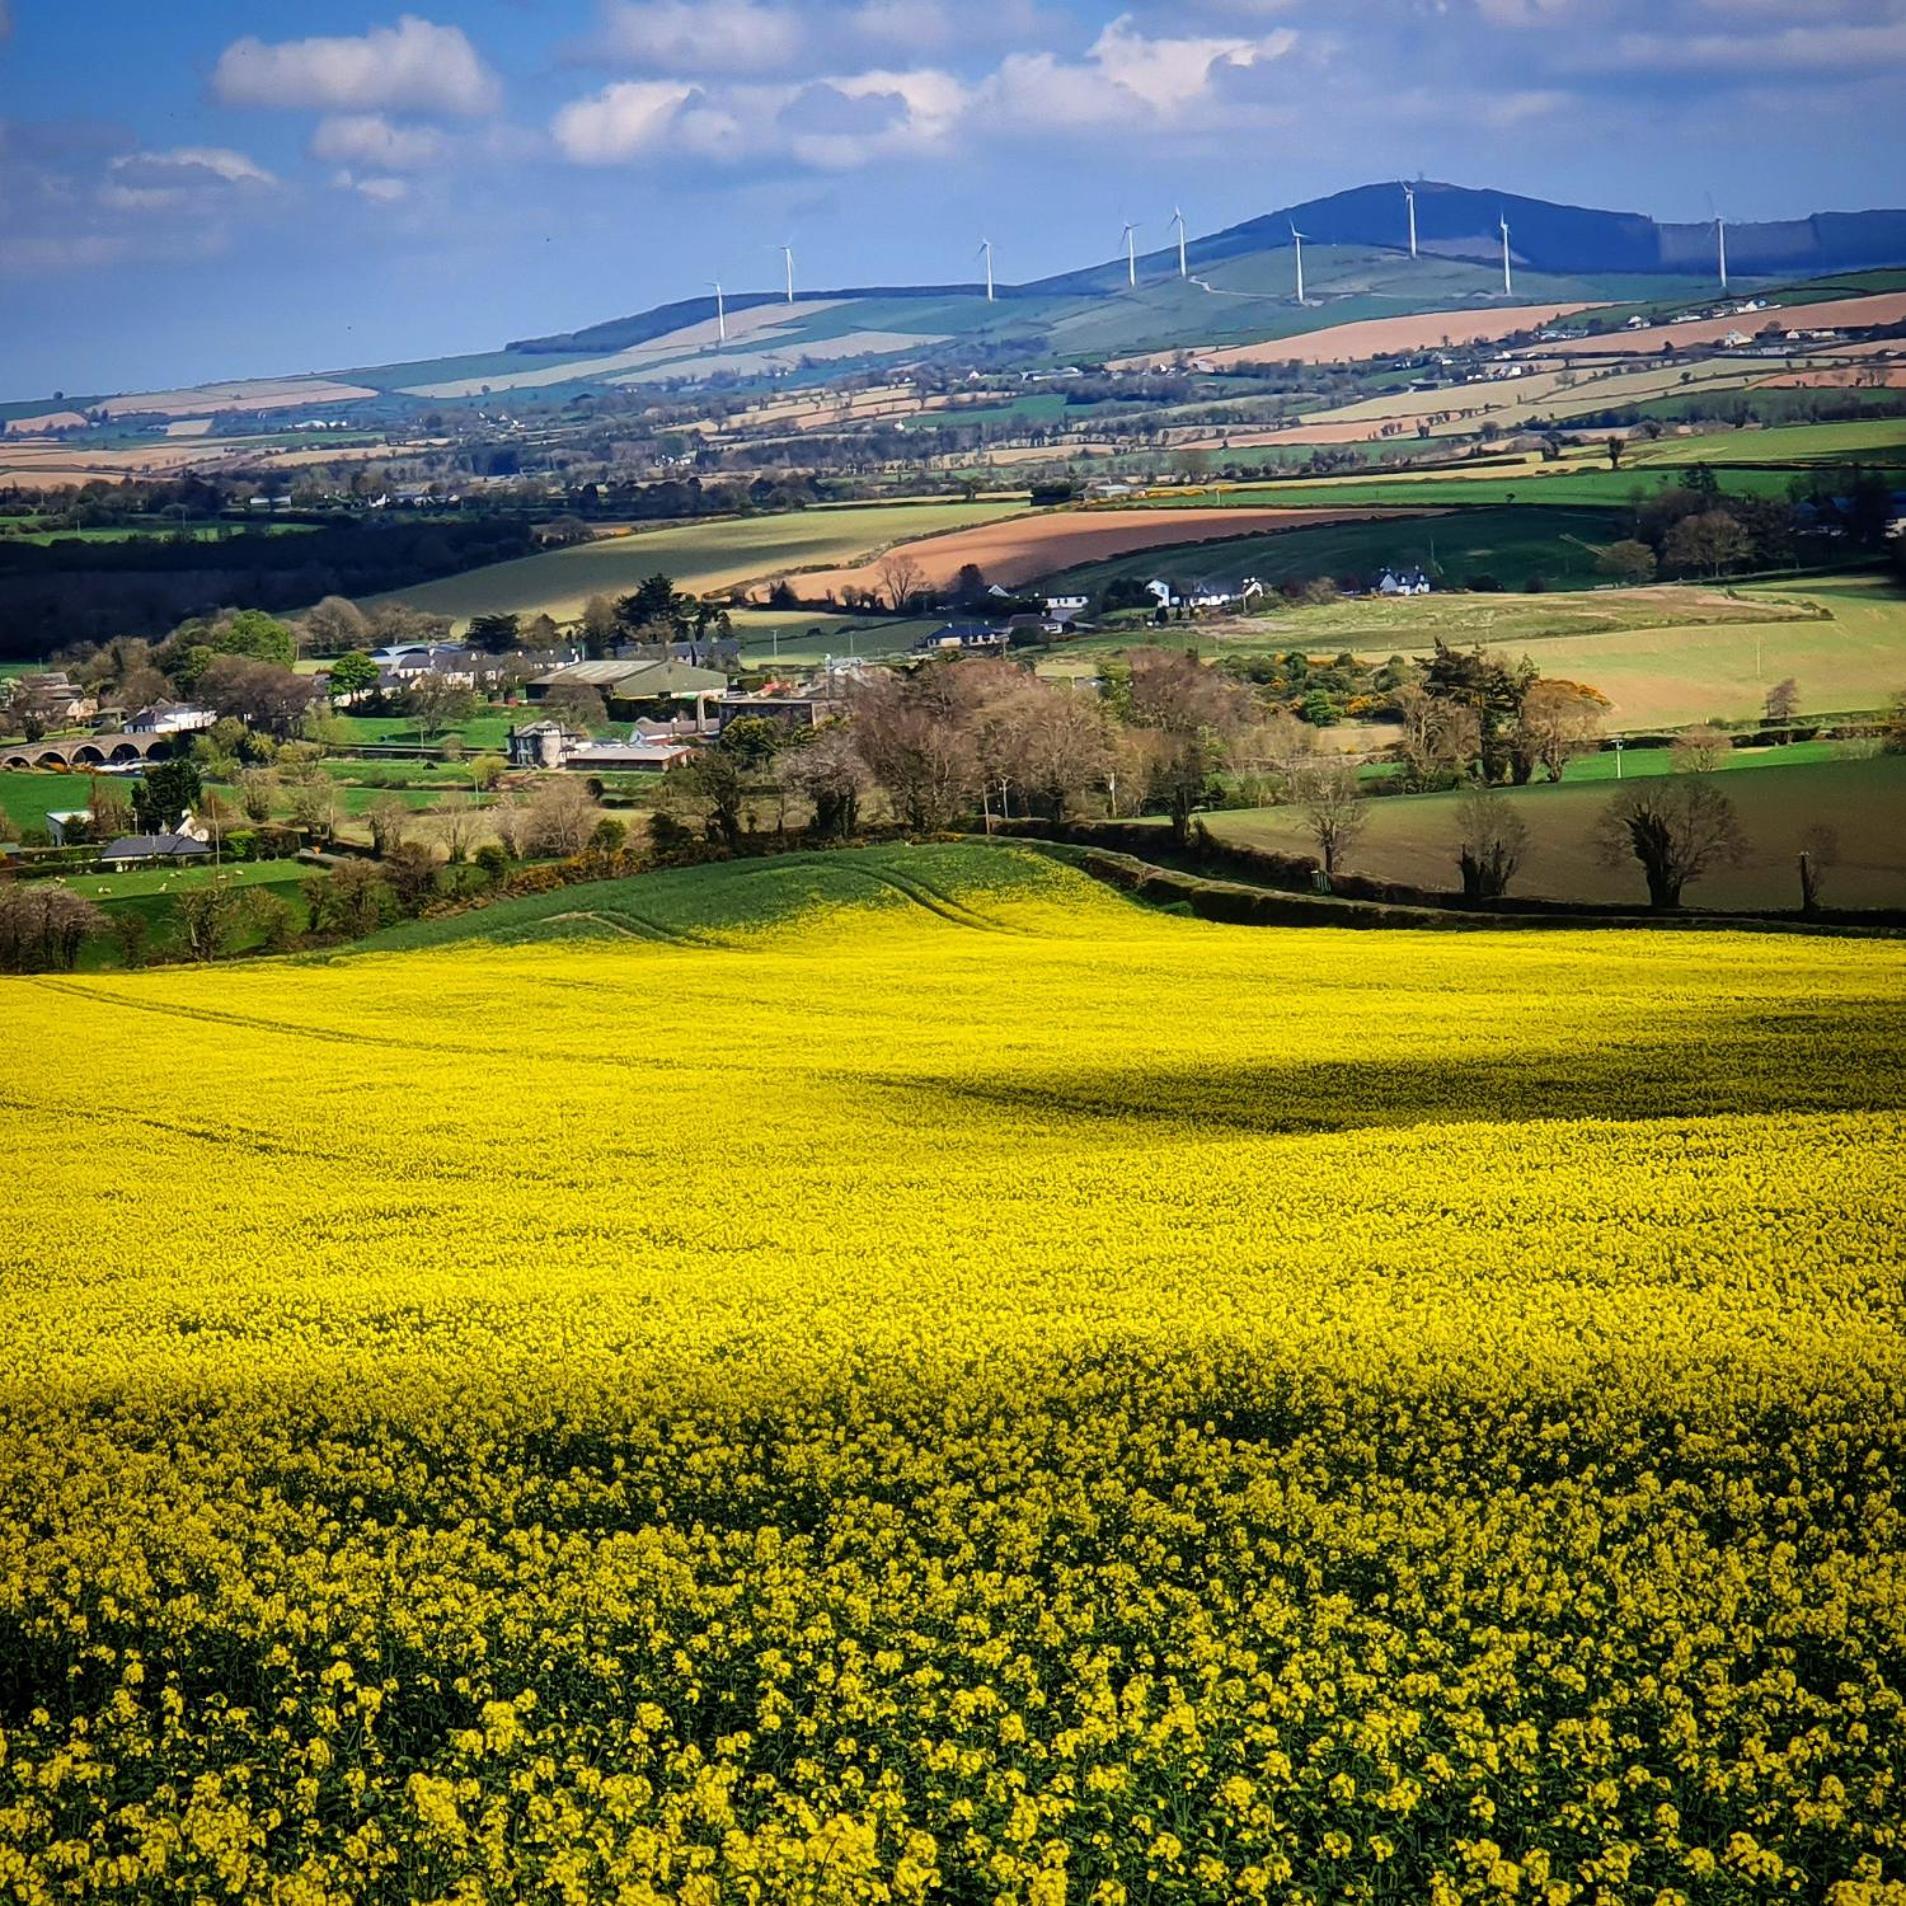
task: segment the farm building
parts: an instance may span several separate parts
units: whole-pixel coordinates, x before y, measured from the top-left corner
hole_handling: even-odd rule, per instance
[[[1426,573],[1419,568],[1404,570],[1385,570],[1376,583],[1375,593],[1388,597],[1427,595],[1432,592],[1432,584]]]
[[[685,742],[653,740],[637,735],[625,741],[592,741],[572,749],[566,754],[562,764],[566,769],[585,772],[646,773],[663,773],[682,765],[694,756],[696,749]]]
[[[708,725],[707,704],[729,690],[726,674],[672,660],[625,661],[613,659],[572,664],[538,676],[528,684],[527,693],[531,702],[541,702],[559,687],[574,685],[591,688],[600,693],[609,713],[619,721],[646,718],[668,720],[690,707],[698,730]]]

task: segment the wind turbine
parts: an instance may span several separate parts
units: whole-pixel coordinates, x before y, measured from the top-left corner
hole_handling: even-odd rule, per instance
[[[1418,256],[1418,239],[1416,215],[1416,195],[1412,185],[1406,182],[1401,186],[1406,200],[1408,219],[1409,245],[1410,256],[1414,261]]]
[[[1126,221],[1121,235],[1128,253],[1128,283],[1131,288],[1136,289],[1135,234],[1137,227],[1133,222]]]
[[[1176,229],[1181,280],[1188,278],[1188,269],[1186,239],[1186,225],[1181,208],[1175,207],[1171,223]]]
[[[790,305],[794,303],[794,256],[792,246],[785,243],[778,248],[784,258],[786,292],[786,302]]]
[[[718,331],[717,342],[718,348],[726,343],[725,308],[723,289],[720,281],[717,279],[712,281],[717,309],[717,323]]]
[[[995,295],[992,241],[988,238],[982,238],[979,250],[985,261],[986,299],[990,303],[995,301]]]
[[[1296,281],[1296,301],[1299,306],[1306,305],[1303,262],[1303,244],[1306,237],[1292,223],[1290,230],[1295,246]]]
[[[1728,268],[1726,244],[1726,221],[1724,215],[1717,212],[1715,216],[1719,281],[1720,288],[1724,294],[1729,290]]]
[[[1504,296],[1513,298],[1513,285],[1511,263],[1510,228],[1504,212],[1499,217],[1502,245],[1503,279]]]

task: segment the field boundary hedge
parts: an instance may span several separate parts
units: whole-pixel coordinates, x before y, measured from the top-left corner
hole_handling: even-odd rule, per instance
[[[1250,925],[1434,927],[1694,927],[1886,937],[1906,935],[1906,910],[1824,910],[1810,918],[1793,913],[1688,909],[1666,914],[1622,905],[1507,898],[1480,906],[1456,894],[1353,876],[1336,876],[1328,893],[1317,890],[1318,862],[1311,857],[1281,854],[1219,841],[1199,822],[1184,853],[1174,853],[1164,831],[1133,822],[1065,823],[1028,820],[1000,823],[992,836],[1081,851],[1063,856],[1082,870],[1153,904],[1185,903],[1197,917]]]

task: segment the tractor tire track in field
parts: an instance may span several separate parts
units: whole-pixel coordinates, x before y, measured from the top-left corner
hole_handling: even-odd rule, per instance
[[[912,874],[901,875],[889,869],[877,870],[853,866],[845,870],[873,885],[888,888],[952,925],[978,931],[1010,932],[1015,930],[977,911]]]

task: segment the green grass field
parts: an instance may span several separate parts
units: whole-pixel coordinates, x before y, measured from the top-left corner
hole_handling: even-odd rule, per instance
[[[1685,478],[1684,468],[1635,467],[1625,461],[1620,469],[1561,464],[1532,466],[1500,476],[1432,472],[1388,477],[1348,476],[1223,487],[1221,494],[1205,489],[1147,499],[1149,508],[1208,507],[1216,503],[1239,507],[1380,507],[1475,508],[1538,505],[1546,507],[1627,509],[1659,490],[1675,487]],[[1716,469],[1717,482],[1732,493],[1785,496],[1794,473],[1777,469]]]
[[[1892,467],[1906,466],[1906,417],[1895,417],[1731,430],[1690,438],[1668,438],[1651,445],[1636,444],[1632,456],[1645,466],[1682,466],[1696,462],[1743,463],[1881,461]],[[1745,473],[1730,470],[1722,479],[1730,484]]]
[[[1268,583],[1317,578],[1369,578],[1387,566],[1421,566],[1458,584],[1479,573],[1493,576],[1507,589],[1522,590],[1533,575],[1556,587],[1587,587],[1596,577],[1592,546],[1621,536],[1620,518],[1609,511],[1519,506],[1481,508],[1432,517],[1318,525],[1231,539],[1207,548],[1155,549],[1077,567],[1049,580],[1048,587],[1098,591],[1121,576],[1142,582],[1160,576],[1189,583],[1204,577],[1256,576]]]
[[[1906,757],[1879,758],[1803,763],[1776,771],[1729,773],[1724,784],[1740,814],[1751,849],[1747,865],[1717,872],[1688,889],[1689,905],[1787,907],[1799,904],[1795,859],[1808,826],[1831,825],[1839,836],[1841,863],[1826,881],[1827,903],[1852,907],[1903,907],[1906,898]],[[1605,867],[1596,858],[1591,835],[1614,790],[1605,780],[1572,778],[1560,783],[1505,791],[1530,828],[1531,842],[1512,893],[1565,900],[1646,902],[1639,866]],[[1351,872],[1450,890],[1458,884],[1455,866],[1456,794],[1378,798],[1370,804],[1368,829],[1348,859]],[[1283,851],[1312,852],[1302,818],[1293,808],[1273,808],[1211,814],[1206,823],[1218,837]]]
[[[518,721],[535,717],[523,710],[492,709],[447,731],[435,730],[424,738],[413,719],[400,715],[374,717],[346,715],[333,716],[350,746],[386,744],[441,746],[451,734],[460,739],[467,750],[491,752],[505,748],[509,728]]]
[[[1789,678],[1797,681],[1802,715],[1839,714],[1882,707],[1906,686],[1906,593],[1881,576],[1859,576],[1725,589],[1676,584],[1634,591],[1560,591],[1535,595],[1453,593],[1406,600],[1350,600],[1313,608],[1278,608],[1259,616],[1154,632],[1139,626],[1064,645],[1039,665],[1054,676],[1091,673],[1106,653],[1152,641],[1197,647],[1206,657],[1299,651],[1316,657],[1347,652],[1376,659],[1427,652],[1439,641],[1529,656],[1545,674],[1586,682],[1611,698],[1610,729],[1675,728],[1712,719],[1739,722],[1760,716],[1768,687]],[[1827,609],[1828,620],[1802,613],[1814,605]]]
[[[917,638],[942,624],[943,616],[899,619],[818,614],[810,611],[761,610],[734,611],[732,618],[744,665],[757,669],[771,669],[776,663],[800,667],[816,667],[829,657],[872,658],[905,653]]]
[[[287,860],[229,864],[220,869],[202,866],[144,869],[111,875],[76,875],[61,882],[73,892],[98,904],[111,922],[124,913],[135,913],[146,919],[146,957],[167,958],[180,951],[176,911],[177,896],[221,877],[240,887],[269,891],[296,909],[301,905],[300,883],[312,871]],[[79,962],[80,971],[117,969],[123,962],[117,937],[109,935],[86,941]],[[232,953],[254,950],[261,942],[256,929],[249,926],[234,938]]]
[[[90,800],[90,779],[82,775],[13,771],[0,771],[0,812],[4,812],[16,830],[44,827],[47,813],[86,809]]]
[[[862,559],[896,542],[1025,513],[1024,500],[856,506],[668,525],[478,569],[374,599],[373,603],[399,600],[451,618],[460,626],[482,612],[546,613],[560,621],[575,619],[590,596],[626,594],[648,575],[666,572],[681,589],[705,593],[810,567],[823,567]]]

